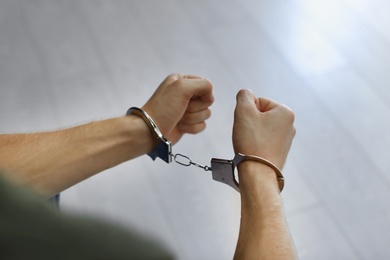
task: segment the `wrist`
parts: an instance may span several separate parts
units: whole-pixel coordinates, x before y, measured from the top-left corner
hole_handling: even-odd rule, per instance
[[[158,157],[170,164],[172,159],[171,155],[172,143],[162,134],[157,125],[147,112],[137,107],[130,107],[125,115],[135,115],[142,119],[149,129],[152,136],[152,140],[154,140],[154,149],[147,153],[154,161]]]
[[[280,214],[282,209],[282,205],[278,183],[274,170],[269,166],[253,161],[246,161],[239,164],[238,167],[238,171],[241,199],[241,205],[242,209],[241,216],[243,219],[252,218],[260,218],[264,219],[269,217],[273,218],[274,215]]]
[[[270,161],[264,158],[258,156],[250,155],[243,155],[245,154],[238,153],[233,160],[236,165],[240,164],[241,162],[250,161],[260,163],[264,166],[267,166],[273,170],[277,179],[278,184],[280,192],[283,190],[284,186],[284,178],[282,173],[278,167]],[[256,164],[252,164],[253,167]],[[249,172],[253,172],[252,170]]]
[[[247,190],[258,190],[263,192],[269,192],[273,193],[275,192],[279,194],[279,190],[278,181],[275,175],[275,171],[269,166],[259,162],[255,161],[248,160],[240,163],[237,167],[241,193]]]
[[[119,117],[123,124],[124,134],[126,137],[126,145],[128,149],[132,149],[129,152],[129,157],[134,158],[143,155],[151,151],[155,148],[155,139],[148,125],[144,121],[143,119],[138,116],[134,115],[127,115],[128,116]]]

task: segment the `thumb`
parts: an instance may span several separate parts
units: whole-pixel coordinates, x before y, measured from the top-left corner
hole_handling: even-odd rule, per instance
[[[237,103],[237,107],[245,106],[246,107],[254,107],[258,108],[258,101],[252,91],[248,89],[243,89],[238,92],[236,97]]]

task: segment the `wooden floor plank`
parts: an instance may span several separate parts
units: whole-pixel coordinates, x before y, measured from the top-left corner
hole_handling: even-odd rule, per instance
[[[129,106],[142,106],[165,76],[173,72],[200,74],[212,80],[216,99],[207,129],[197,136],[186,135],[174,148],[174,152],[184,153],[201,164],[208,164],[211,157],[232,159],[231,131],[236,92],[242,88],[250,88],[258,96],[265,96],[286,104],[295,111],[297,134],[285,169],[286,189],[282,194],[289,224],[301,259],[387,259],[390,255],[386,242],[390,240],[386,231],[390,225],[388,218],[390,196],[387,153],[389,125],[386,117],[389,109],[390,92],[387,86],[390,82],[388,36],[389,18],[381,12],[389,5],[379,0],[373,1],[369,9],[361,8],[362,1],[306,1],[286,0],[264,1],[225,1],[223,5],[218,0],[114,1],[10,1],[0,1],[0,106],[1,132],[31,131],[61,127],[108,116],[123,115]],[[155,162],[144,156],[98,175],[64,192],[63,197],[64,209],[107,219],[126,228],[141,230],[161,241],[178,254],[178,259],[224,259],[232,257],[237,237],[240,213],[239,194],[228,186],[212,181],[209,173],[198,168]]]
[[[289,222],[291,227],[291,231],[295,239],[295,244],[299,255],[299,259],[305,260],[314,259],[321,259],[325,260],[330,259],[340,260],[347,259],[363,259],[353,251],[350,248],[344,237],[339,235],[339,231],[333,223],[333,220],[328,218],[328,215],[326,211],[323,207],[318,206],[309,209],[300,214],[289,217]],[[296,234],[301,234],[298,236],[294,236]],[[326,244],[323,243],[327,240]],[[311,246],[307,246],[309,243]]]
[[[14,1],[2,1],[0,4],[0,58],[0,79],[1,85],[0,104],[1,132],[26,132],[50,129],[56,127],[58,123],[55,118],[55,111],[52,109],[54,104],[52,101],[53,96],[51,91],[47,89],[47,82],[42,62],[36,51],[33,41],[26,30],[26,25],[23,10],[23,6]]]
[[[310,22],[293,11],[282,1],[243,1],[241,5],[245,8],[252,19],[259,24],[264,33],[270,38],[275,46],[284,56],[286,60],[296,72],[299,76],[308,77],[325,74],[330,71],[344,67],[346,62],[342,54],[336,49],[332,45],[326,37],[319,31]]]
[[[386,39],[388,44],[390,43],[390,33],[388,29],[390,26],[390,21],[388,17],[388,10],[390,9],[390,5],[388,1],[384,0],[366,1],[358,0],[360,1],[348,0],[343,0],[343,2],[347,3],[351,9],[353,9],[358,12],[360,17],[370,26],[372,30],[380,34],[384,38]]]
[[[77,13],[72,10],[79,8],[77,2],[72,1],[60,2],[55,2],[42,0],[32,1],[22,1],[25,11],[24,18],[39,49],[42,61],[46,66],[48,70],[48,77],[55,78],[70,76],[86,72],[100,67],[101,65],[88,37]]]
[[[390,66],[390,52],[389,43],[378,30],[373,30],[372,26],[360,15],[358,11],[341,1],[334,0],[330,1],[302,1],[288,0],[289,8],[305,19],[310,21],[333,45],[337,49],[343,54],[348,64],[348,67],[363,77],[378,94],[383,101],[389,104],[390,98],[390,92],[388,86],[388,82],[390,82],[390,76],[386,69]],[[378,9],[378,2],[364,2],[364,4],[373,5]],[[357,3],[360,1],[353,1]]]

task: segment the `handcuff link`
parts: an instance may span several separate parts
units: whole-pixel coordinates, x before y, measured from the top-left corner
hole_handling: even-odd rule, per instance
[[[139,108],[135,107],[131,107],[127,112],[126,115],[134,114],[142,118],[148,126],[157,142],[154,150],[147,154],[154,160],[158,157],[168,164],[172,162],[172,158],[177,163],[183,166],[189,166],[193,165],[208,171],[212,171],[212,178],[216,181],[224,183],[230,186],[237,191],[240,192],[239,184],[235,177],[235,168],[240,163],[247,160],[257,161],[269,166],[275,171],[280,191],[282,191],[284,184],[284,179],[282,173],[276,166],[266,159],[260,157],[238,153],[235,156],[232,160],[213,158],[211,160],[211,167],[194,162],[190,157],[179,153],[175,154],[172,153],[172,143],[163,135],[154,121],[146,112]]]
[[[206,171],[212,171],[212,168],[208,166],[197,163],[193,161],[192,160],[191,158],[185,155],[178,153],[176,154],[171,154],[173,157],[175,162],[183,166],[188,166],[186,167],[193,165],[200,168],[204,169]]]

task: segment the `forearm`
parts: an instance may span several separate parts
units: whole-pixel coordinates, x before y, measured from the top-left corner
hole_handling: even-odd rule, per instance
[[[235,255],[235,259],[295,259],[295,251],[292,239],[285,220],[281,199],[279,194],[279,190],[274,171],[270,168],[257,162],[245,162],[239,165],[240,190],[241,194],[241,224],[239,238]]]
[[[51,196],[97,173],[148,152],[153,149],[153,143],[150,131],[145,123],[139,118],[135,116],[128,116],[93,122],[80,126],[52,132],[28,134],[4,135],[0,136],[0,167],[9,172],[9,177],[16,182],[30,186],[41,193]]]
[[[132,115],[129,116],[100,121],[64,130],[46,133],[19,135],[0,135],[0,167],[9,173],[8,177],[16,182],[28,185],[49,196],[53,195],[99,172],[123,162],[144,154],[153,150],[155,145],[151,132],[146,124],[141,118]],[[172,74],[163,81],[152,96],[142,108],[153,118],[162,133],[174,144],[186,133],[196,134],[202,131],[206,126],[205,122],[210,116],[210,107],[214,100],[212,92],[212,85],[210,81],[202,77],[192,75]]]

